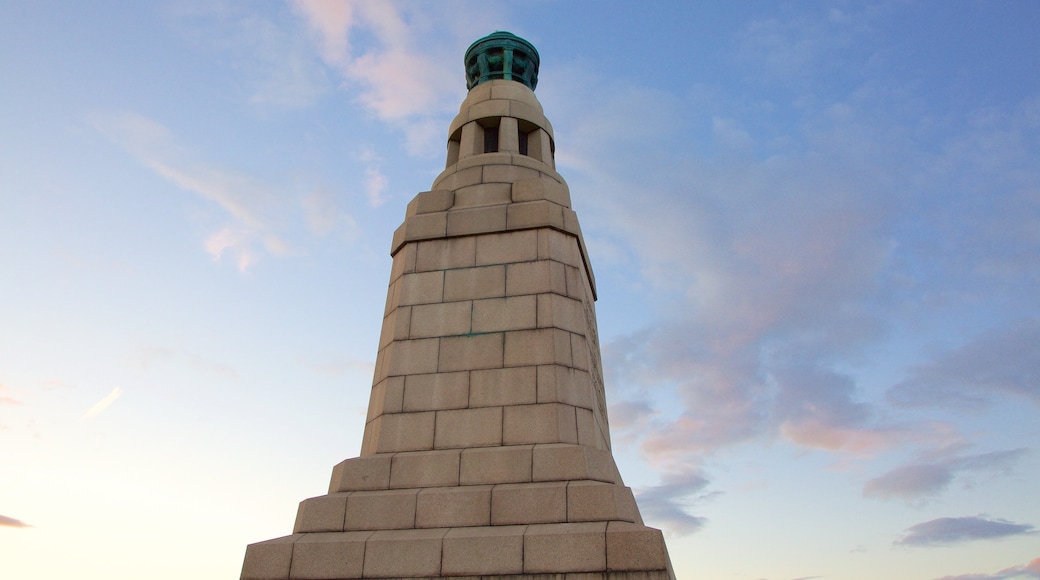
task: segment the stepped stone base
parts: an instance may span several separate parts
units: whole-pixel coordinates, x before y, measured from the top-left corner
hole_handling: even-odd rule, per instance
[[[661,531],[635,523],[613,521],[601,522],[361,531],[297,534],[248,545],[241,580],[312,580],[421,578],[548,580],[674,580]]]

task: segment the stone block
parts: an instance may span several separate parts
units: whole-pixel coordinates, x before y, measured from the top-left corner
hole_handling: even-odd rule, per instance
[[[596,521],[607,521],[620,519],[618,508],[617,491],[623,487],[608,483],[584,480],[569,482],[567,490],[567,521],[573,522]]]
[[[421,193],[409,204],[409,208],[414,207],[415,214],[422,214],[440,212],[446,211],[452,207],[454,198],[454,193],[449,189],[436,189],[428,192]]]
[[[529,574],[544,573],[579,572],[597,572],[606,570],[606,546],[605,542],[606,522],[595,523],[571,523],[530,525],[525,532],[524,545],[524,572]]]
[[[351,493],[347,499],[345,526],[345,531],[364,530],[380,530],[414,528],[417,489],[396,490],[362,491]]]
[[[436,303],[442,301],[444,281],[444,273],[439,271],[405,274],[396,282],[400,287],[396,305],[403,306],[418,304]]]
[[[435,412],[385,414],[369,423],[369,427],[373,428],[377,433],[371,453],[387,453],[391,452],[424,450],[433,448]]]
[[[482,178],[484,183],[512,183],[522,179],[536,178],[540,175],[538,171],[528,168],[502,164],[504,165],[485,165]],[[507,201],[512,201],[512,195]]]
[[[375,532],[367,541],[364,565],[364,578],[419,578],[440,576],[441,552],[442,539],[448,529],[416,529],[414,530],[387,530]]]
[[[537,299],[541,298],[534,295],[478,300],[473,302],[472,317],[472,331],[476,333],[485,332],[494,332],[535,328],[537,323]]]
[[[336,580],[362,578],[366,541],[373,532],[361,532],[320,533],[308,534],[296,542],[293,547],[293,555],[290,576],[291,580]]]
[[[514,446],[510,447],[496,447],[480,449],[463,449],[461,456],[460,485],[472,485],[529,482],[532,477],[532,446]]]
[[[503,364],[503,337],[501,333],[469,335],[441,338],[439,361],[437,369],[441,372],[445,372],[494,368],[500,368]]]
[[[384,317],[390,314],[394,308],[398,306],[400,298],[400,291],[401,289],[400,278],[389,285],[383,313]],[[409,247],[414,247],[414,244],[410,244]]]
[[[395,236],[395,247],[401,243],[410,241],[434,238],[440,238],[445,236],[447,231],[447,223],[449,214],[446,212],[431,213],[421,214],[406,218],[404,229],[403,240],[397,240]]]
[[[629,570],[636,571],[670,570],[671,566],[661,530],[626,522],[614,521],[607,524],[606,539],[607,565],[610,570],[625,571]]]
[[[341,462],[334,467],[329,490],[330,494],[338,492],[387,489],[390,481],[391,467],[391,456],[387,455],[351,458]]]
[[[538,234],[538,259],[551,259],[573,267],[584,267],[576,236],[552,229],[539,229]]]
[[[552,364],[571,365],[571,345],[568,333],[556,329],[549,328],[545,329],[511,331],[505,333],[504,350],[504,366],[522,366]]]
[[[394,254],[392,264],[390,279],[391,284],[395,281],[402,275],[406,273],[414,272],[416,254],[414,245],[409,245]]]
[[[581,370],[591,371],[593,367],[591,356],[592,355],[588,337],[577,334],[570,334],[571,350],[571,363],[574,368]],[[598,370],[599,365],[595,365]],[[598,345],[594,348],[598,349]]]
[[[604,448],[599,437],[592,410],[581,408],[575,408],[578,440],[578,444],[599,448]]]
[[[403,223],[395,229],[392,236],[391,249],[391,255],[399,251],[399,249],[403,247],[408,240],[407,231],[407,223]]]
[[[537,378],[536,367],[512,367],[508,368],[473,371],[470,376],[470,390],[469,407],[481,407],[530,404],[536,402],[537,384]]]
[[[577,444],[577,429],[574,408],[569,406],[556,403],[508,406],[503,408],[503,445],[515,445],[545,443],[568,443]]]
[[[468,120],[473,121],[488,118],[493,118],[509,116],[510,106],[510,102],[506,100],[492,99],[472,104],[468,109]]]
[[[460,112],[466,112],[474,104],[492,99],[492,87],[502,82],[492,81],[482,83],[469,90],[460,108]],[[511,83],[513,81],[502,81]]]
[[[443,539],[442,575],[449,576],[517,575],[523,572],[523,536],[527,526],[496,526],[476,528],[458,528],[450,530]]]
[[[303,500],[299,505],[296,521],[294,527],[294,533],[327,532],[344,531],[344,517],[348,493],[332,493],[328,495],[314,497]]]
[[[527,121],[540,127],[548,126],[544,115],[541,111],[540,108],[527,103],[516,101],[509,101],[509,111],[508,116],[521,120]]]
[[[402,407],[404,377],[400,376],[397,376],[383,379],[372,388],[369,405],[368,415],[366,421],[370,421],[385,413],[397,413],[401,411]]]
[[[516,203],[537,201],[549,199],[546,190],[548,179],[540,176],[515,180],[512,188],[512,201]]]
[[[491,499],[491,524],[496,525],[567,522],[567,482],[552,482],[550,483],[533,483],[501,484],[493,487]]]
[[[240,576],[241,580],[287,580],[289,576],[294,543],[303,536],[299,534],[292,535],[247,545],[242,571]]]
[[[501,207],[511,202],[511,186],[507,183],[480,183],[458,188],[455,193],[455,201],[450,214],[454,214],[466,209],[473,209],[491,206]],[[504,229],[505,221],[503,216],[501,223],[502,227],[499,229]],[[459,235],[451,233],[449,228],[449,235]]]
[[[440,189],[452,191],[464,187],[481,183],[482,177],[482,167],[475,166],[451,172],[446,172],[437,178],[433,183],[433,187]],[[454,204],[454,196],[451,203]]]
[[[383,320],[380,336],[379,345],[379,349],[383,348],[395,340],[406,340],[409,336],[409,325],[411,313],[411,306],[404,306],[393,309]]]
[[[532,477],[534,481],[551,481],[592,480],[610,483],[618,483],[613,459],[610,452],[585,446],[562,444],[535,445],[532,455]]]
[[[538,403],[558,402],[582,408],[593,409],[593,389],[591,379],[588,372],[558,365],[546,365],[538,367]]]
[[[389,488],[418,488],[448,486],[456,486],[459,482],[460,460],[460,450],[429,451],[397,453],[393,456],[389,482]]]
[[[470,486],[421,489],[417,497],[416,528],[486,526],[490,524],[492,485]]]
[[[385,348],[382,354],[386,368],[386,375],[391,376],[431,373],[437,371],[438,351],[439,339],[435,338],[426,339],[395,341]]]
[[[476,247],[476,261],[477,265],[501,264],[530,261],[538,258],[536,245],[539,230],[524,230],[526,231],[508,232],[481,236]]]
[[[416,259],[416,271],[421,272],[470,267],[475,264],[475,255],[476,239],[472,237],[464,237],[438,240],[427,240],[418,243]]]
[[[525,103],[540,110],[541,106],[532,90],[522,84],[514,82],[490,82],[491,91],[490,98],[495,99],[505,99]]]
[[[622,485],[617,485],[615,496],[618,513],[618,519],[642,525],[644,525],[638,507],[631,489]]]
[[[411,375],[405,378],[405,383],[403,409],[407,412],[425,411],[464,408],[468,406],[469,392],[469,375],[465,372],[440,373],[419,375]]]
[[[551,292],[567,296],[567,283],[565,266],[561,263],[548,260],[539,260],[529,262],[511,263],[506,266],[506,296],[513,296],[546,293]]]
[[[584,307],[581,301],[554,294],[543,294],[538,296],[538,321],[537,326],[541,328],[550,327],[558,328],[582,335],[586,335],[586,317]]]
[[[484,207],[473,207],[453,210],[447,214],[447,236],[459,236],[472,235],[506,230],[507,220],[507,207],[503,205],[488,205]]]
[[[483,167],[488,165],[507,164],[511,164],[514,157],[523,157],[507,152],[497,152],[493,153],[487,153],[466,159],[460,159],[456,166],[460,170],[472,167]],[[483,141],[479,145],[483,148]]]
[[[502,445],[502,408],[495,407],[486,408],[437,411],[436,428],[434,446],[438,449],[479,447],[497,445]]]
[[[505,267],[500,265],[450,270],[444,273],[444,301],[454,301],[498,297],[503,297],[505,293]]]
[[[516,203],[508,207],[506,226],[507,230],[526,229],[545,227],[563,228],[563,207],[546,201],[536,201],[534,202]]]
[[[528,153],[530,157],[544,163],[548,166],[554,168],[553,149],[552,137],[543,129],[540,128],[528,134]]]
[[[591,296],[591,291],[586,277],[582,268],[567,266],[566,271],[567,296],[579,300],[588,301]]]
[[[510,117],[503,117],[499,120],[498,145],[498,150],[502,152],[519,153],[519,133],[517,119]]]
[[[470,332],[470,322],[472,307],[471,301],[459,301],[417,305],[410,307],[410,321],[407,338],[425,338],[466,334]]]
[[[461,162],[473,158],[482,154],[484,149],[484,129],[478,122],[472,121],[464,124],[461,128],[459,158],[459,164],[455,165],[461,168]]]

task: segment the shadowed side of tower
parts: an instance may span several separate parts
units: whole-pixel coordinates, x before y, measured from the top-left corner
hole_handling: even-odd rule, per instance
[[[393,234],[393,263],[361,455],[335,466],[328,494],[301,502],[293,535],[247,546],[242,580],[388,578],[674,580],[661,531],[644,526],[630,489],[624,486],[611,452],[594,306],[595,282],[565,181],[555,172],[553,131],[534,94],[540,57],[532,45],[510,33],[497,32],[475,42],[465,54],[468,94],[450,128],[446,170],[408,205],[404,224]]]

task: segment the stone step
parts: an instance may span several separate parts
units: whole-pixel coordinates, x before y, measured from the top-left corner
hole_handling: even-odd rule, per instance
[[[338,532],[389,529],[413,529],[459,527],[499,526],[524,524],[597,522],[618,520],[642,524],[632,491],[626,486],[589,480],[377,490],[367,491],[339,492],[307,499],[300,503],[294,533]]]
[[[376,454],[348,459],[334,467],[329,489],[329,493],[467,485],[489,485],[513,483],[591,480],[607,483],[622,483],[610,451],[581,445],[563,444],[539,444]]]
[[[525,580],[675,580],[660,530],[629,522],[604,522],[340,532],[296,534],[247,546],[241,580],[329,580],[371,578],[435,578]]]

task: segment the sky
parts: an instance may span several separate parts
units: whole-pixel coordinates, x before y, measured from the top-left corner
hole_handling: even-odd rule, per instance
[[[412,196],[428,189],[444,165],[447,127],[466,94],[462,56],[469,43],[497,29],[531,40],[542,56],[537,95],[555,128],[557,169],[567,179],[597,279],[597,308],[615,459],[648,524],[663,529],[679,579],[1019,580],[1040,578],[1040,35],[1040,4],[1032,1],[722,2],[455,1],[433,2],[243,1],[69,2],[3,1],[0,39],[0,561],[5,579],[238,578],[246,544],[290,534],[299,500],[326,493],[332,465],[359,453],[389,272],[391,236]]]

